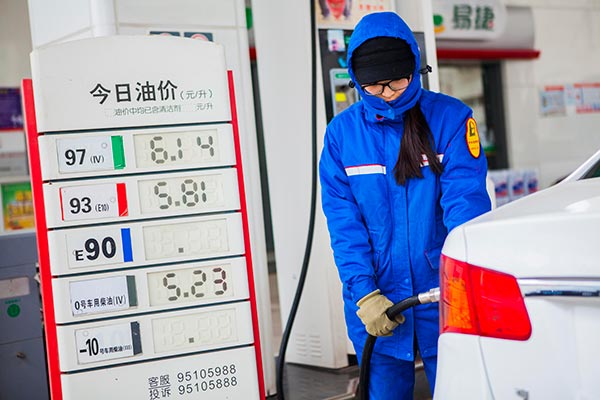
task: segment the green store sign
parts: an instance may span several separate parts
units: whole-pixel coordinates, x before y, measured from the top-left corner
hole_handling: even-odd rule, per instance
[[[506,25],[506,8],[500,0],[432,0],[434,24],[434,29],[436,34],[436,38],[443,39],[475,39],[486,40],[495,39],[503,33]]]

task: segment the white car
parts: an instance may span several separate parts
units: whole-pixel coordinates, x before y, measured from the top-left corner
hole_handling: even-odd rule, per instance
[[[600,151],[560,183],[493,210],[453,230],[444,244],[441,263],[440,335],[435,400],[483,400],[490,399],[569,400],[600,399]]]

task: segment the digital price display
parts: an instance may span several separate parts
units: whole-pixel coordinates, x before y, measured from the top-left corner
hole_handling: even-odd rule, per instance
[[[145,256],[147,260],[167,259],[184,256],[189,257],[198,257],[222,253],[229,250],[229,243],[227,229],[227,220],[223,218],[195,222],[179,223],[174,223],[159,225],[146,226],[142,228],[144,244]]]
[[[107,313],[114,316],[140,314],[178,308],[244,300],[249,298],[248,276],[244,257],[235,257],[221,260],[195,262],[148,268],[131,268],[125,273],[118,271],[90,275],[63,276],[53,280],[53,290],[56,294],[57,304],[55,312],[57,322],[62,323],[91,320]]]
[[[136,156],[136,165],[139,167],[153,167],[165,165],[174,165],[181,166],[190,165],[194,166],[198,164],[219,160],[220,156],[217,129],[211,130],[199,131],[187,131],[168,134],[142,134],[134,136],[134,148]]]
[[[43,135],[39,138],[40,158],[44,180],[127,174],[136,173],[191,169],[221,166],[232,166],[236,164],[233,132],[230,124],[209,125],[194,127],[170,127],[121,130],[108,133],[62,134]]]
[[[94,179],[83,184],[78,180],[43,184],[45,197],[49,206],[46,211],[47,224],[51,228],[87,225],[162,217],[201,214],[239,210],[240,206],[237,173],[236,169],[230,167],[206,170],[175,173],[148,174],[133,176],[98,179]],[[60,209],[60,214],[49,212],[56,208]]]
[[[226,71],[224,49],[215,43],[139,36],[119,36],[67,42],[34,50],[31,57],[33,80],[24,82],[24,98],[38,236],[45,331],[47,336],[51,400],[122,398],[179,399],[265,398],[261,362],[247,215],[245,207],[239,136],[236,117],[232,75]],[[24,293],[25,283],[19,279],[0,282],[0,298]],[[109,60],[95,55],[108,49],[114,56]]]
[[[172,270],[165,272],[154,272],[148,274],[149,299],[151,306],[167,304],[183,303],[197,300],[222,299],[230,298],[233,292],[230,286],[230,279],[231,272],[229,266],[210,266],[206,267],[202,267]]]
[[[140,181],[138,183],[142,213],[147,213],[158,212],[162,210],[181,209],[188,210],[203,209],[212,207],[223,204],[223,175],[215,175],[180,177],[165,179],[156,179]]]
[[[236,342],[238,338],[237,330],[234,322],[237,318],[235,309],[230,308],[216,311],[205,311],[184,316],[167,317],[153,320],[152,323],[154,343],[154,349],[156,353],[161,353],[171,351],[176,351],[189,348],[193,349],[199,346],[213,345],[217,344],[222,345]]]

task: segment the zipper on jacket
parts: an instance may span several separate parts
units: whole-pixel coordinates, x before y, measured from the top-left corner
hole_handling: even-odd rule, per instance
[[[412,277],[413,272],[411,256],[410,248],[411,248],[410,228],[409,209],[409,192],[408,187],[412,179],[407,179],[404,186],[405,194],[406,205],[405,209],[406,215],[406,232],[407,242],[408,258],[407,256],[408,262],[409,270],[411,278],[411,293],[412,291],[413,275]]]

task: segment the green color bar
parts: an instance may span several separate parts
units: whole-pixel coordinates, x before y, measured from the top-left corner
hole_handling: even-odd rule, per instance
[[[123,140],[122,136],[111,136],[112,147],[113,159],[114,169],[123,169],[125,166],[125,158],[123,146]]]
[[[247,29],[251,29],[253,26],[253,17],[252,10],[250,7],[246,7],[245,9],[246,15],[246,19]]]

